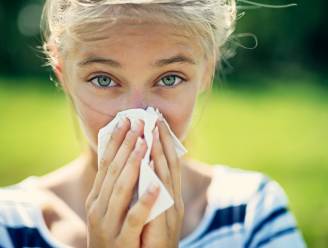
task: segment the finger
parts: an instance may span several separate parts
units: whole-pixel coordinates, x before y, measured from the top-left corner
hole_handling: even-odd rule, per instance
[[[167,162],[161,143],[160,139],[159,141],[158,127],[156,127],[153,132],[153,141],[152,145],[151,154],[152,159],[154,162],[154,166],[156,174],[157,174],[172,197],[173,197],[172,179],[169,171]]]
[[[135,147],[121,173],[114,186],[112,195],[109,200],[108,208],[104,219],[106,223],[112,222],[115,230],[122,226],[129,204],[133,195],[136,183],[139,176],[139,173],[141,161],[146,151],[146,144],[144,140],[139,137]]]
[[[154,161],[152,159],[149,165],[150,167],[154,172]]]
[[[115,156],[113,160],[110,164],[100,190],[99,197],[97,198],[102,206],[100,210],[104,215],[107,209],[110,196],[111,196],[114,185],[122,170],[136,143],[137,138],[141,135],[143,128],[143,123],[138,120],[138,125],[136,125],[136,129],[129,130],[123,142]]]
[[[108,166],[112,160],[124,138],[130,126],[130,123],[127,118],[123,118],[115,127],[113,132],[108,142],[107,142],[104,155],[100,162],[96,176],[91,190],[86,201],[86,209],[89,209],[91,204],[95,201],[99,194],[100,189],[104,179],[107,172]]]
[[[176,152],[172,137],[167,126],[162,120],[158,122],[159,131],[159,135],[163,149],[164,153],[168,163],[168,167],[171,175],[172,181],[173,194],[174,206],[166,211],[167,222],[168,226],[173,227],[175,226],[176,221],[178,221],[179,217],[183,218],[184,210],[184,206],[182,197],[181,182],[181,169],[180,160]]]
[[[155,237],[157,240],[158,242],[158,237],[161,237],[166,238],[166,236],[164,235],[166,228],[164,231],[163,226],[164,228],[168,226],[167,217],[167,212],[164,212],[158,216],[147,224],[144,229],[143,232],[147,233],[146,235],[149,237]],[[152,159],[149,165],[151,169],[155,172],[154,163],[154,162]]]
[[[131,126],[130,120],[125,117],[124,117],[117,123],[108,141],[105,146],[105,151],[103,156],[100,160],[99,165],[99,169],[105,168],[107,170],[108,166],[111,162],[115,156],[126,135],[127,132]]]
[[[154,238],[154,242],[155,241],[159,243],[163,240],[166,241],[167,237],[166,235],[167,229],[166,212],[162,212],[161,214],[146,224],[143,230],[143,234],[147,236],[147,237]]]
[[[152,188],[153,192],[149,187],[147,190],[140,198],[138,202],[130,209],[126,217],[121,231],[119,235],[120,239],[124,240],[127,239],[136,238],[139,240],[140,235],[143,229],[144,225],[155,202],[159,194],[160,187]]]
[[[174,195],[177,196],[181,195],[181,172],[180,161],[176,152],[175,146],[170,132],[164,121],[159,121],[158,123],[159,131],[159,135],[163,149],[164,153],[168,163],[168,167],[172,178],[172,184]]]

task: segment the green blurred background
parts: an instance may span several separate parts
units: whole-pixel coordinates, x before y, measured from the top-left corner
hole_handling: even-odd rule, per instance
[[[325,192],[328,186],[328,79],[327,75],[328,41],[327,18],[328,2],[324,0],[295,1],[299,6],[285,9],[249,9],[238,23],[236,33],[254,33],[260,42],[256,49],[237,48],[237,55],[224,64],[224,73],[216,76],[212,94],[200,97],[195,114],[191,132],[187,142],[190,154],[197,159],[213,164],[224,164],[240,168],[260,171],[270,176],[282,185],[289,197],[290,204],[309,247],[328,248],[328,198]],[[39,21],[42,1],[15,0],[0,2],[0,104],[0,186],[15,183],[31,175],[41,175],[62,166],[77,156],[81,148],[78,140],[71,111],[64,95],[49,79],[51,73],[49,68],[42,67],[45,60],[37,47],[41,44],[39,32]],[[251,47],[254,40],[246,37],[239,41],[245,46]],[[286,4],[286,1],[261,0],[261,3],[278,4]]]

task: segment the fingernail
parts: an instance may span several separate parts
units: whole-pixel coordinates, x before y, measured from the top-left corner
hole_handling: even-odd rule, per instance
[[[150,163],[150,166],[153,171],[154,171],[154,163],[153,159]]]
[[[159,139],[159,134],[158,127],[157,125],[154,132],[156,139]]]
[[[132,131],[138,132],[136,131],[138,131],[141,124],[141,122],[138,118],[138,120],[132,123],[134,124],[131,126]]]
[[[125,123],[126,117],[125,117],[121,119],[120,119],[118,123],[117,128],[119,128],[123,127],[124,123]]]
[[[156,192],[159,187],[160,186],[154,183],[152,183],[148,186],[147,191],[148,193],[153,194]]]
[[[164,118],[162,114],[160,114],[159,117],[160,122],[163,122],[164,120]]]
[[[143,143],[143,139],[140,137],[138,137],[136,144],[136,149],[139,150],[141,149]]]

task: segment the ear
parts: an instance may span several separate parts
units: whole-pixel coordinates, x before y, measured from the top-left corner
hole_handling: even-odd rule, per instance
[[[49,52],[54,63],[52,66],[53,71],[60,85],[65,92],[66,94],[68,91],[68,89],[64,79],[63,66],[63,62],[60,56],[58,48],[55,44],[50,42],[51,43],[47,44],[47,48]]]
[[[63,64],[58,61],[57,60],[56,64],[55,64],[53,69],[55,74],[58,81],[65,93],[68,93],[68,89],[66,83],[64,79],[64,78],[62,65]]]

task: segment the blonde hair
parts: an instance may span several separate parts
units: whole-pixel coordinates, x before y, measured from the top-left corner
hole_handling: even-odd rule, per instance
[[[198,37],[204,51],[204,57],[213,59],[213,66],[211,83],[212,85],[217,67],[217,62],[227,62],[227,59],[235,55],[235,50],[236,46],[247,48],[238,42],[238,37],[242,37],[249,36],[255,39],[256,47],[257,43],[256,37],[251,34],[241,34],[233,37],[232,33],[234,32],[236,24],[236,20],[243,16],[244,12],[240,13],[237,17],[237,6],[236,1],[246,4],[246,6],[238,6],[238,9],[243,9],[263,7],[276,8],[292,6],[296,4],[284,5],[275,5],[260,4],[247,0],[46,0],[43,10],[41,22],[41,30],[43,34],[43,44],[42,48],[43,52],[46,56],[48,65],[54,68],[57,62],[57,54],[65,52],[67,42],[65,42],[68,36],[79,41],[105,38],[100,35],[108,24],[113,23],[122,18],[132,19],[131,25],[138,24],[139,20],[143,21],[147,19],[152,22],[155,21],[162,23],[167,23],[177,27],[184,27],[183,31],[189,31],[191,35]],[[77,134],[80,141],[81,135]]]
[[[119,19],[132,17],[135,23],[148,17],[152,21],[157,21],[161,23],[169,23],[175,26],[183,26],[185,30],[198,37],[204,52],[205,58],[212,57],[217,60],[223,57],[228,57],[229,53],[223,48],[226,42],[235,29],[236,11],[236,5],[235,0],[126,0],[46,0],[42,14],[41,27],[43,34],[43,51],[47,57],[48,65],[54,67],[56,60],[53,50],[60,52],[65,52],[65,39],[69,36],[77,40],[102,39],[101,35],[97,36],[96,33],[100,34],[106,25],[103,24],[115,23]]]

